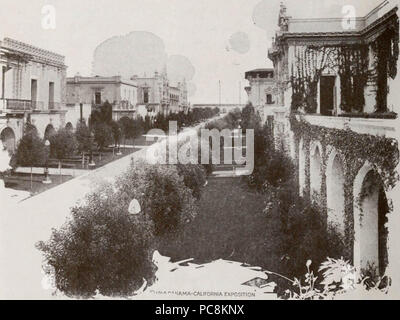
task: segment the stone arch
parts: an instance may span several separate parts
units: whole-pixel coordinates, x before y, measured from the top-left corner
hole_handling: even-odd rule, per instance
[[[328,225],[334,226],[342,235],[344,235],[345,229],[345,195],[344,191],[345,183],[345,164],[344,157],[333,148],[329,155],[327,162],[326,176],[327,196],[327,219]]]
[[[315,196],[319,197],[321,195],[322,179],[322,155],[323,149],[321,143],[318,141],[313,141],[310,145],[310,195],[312,199]]]
[[[361,270],[373,265],[381,276],[383,275],[387,266],[388,259],[387,252],[387,215],[389,212],[389,207],[383,182],[379,174],[377,169],[367,161],[359,171],[354,181],[353,187],[354,233],[354,266]]]
[[[302,196],[304,193],[306,185],[306,148],[304,144],[304,140],[305,139],[301,138],[299,144],[299,158],[298,156],[299,164],[298,166],[299,170],[299,194]]]
[[[1,131],[0,135],[3,145],[10,154],[14,153],[14,152],[16,148],[16,136],[13,129],[9,127],[6,127]]]
[[[68,122],[65,127],[65,129],[72,132],[74,128],[73,127],[72,123],[70,122]]]
[[[45,140],[48,140],[52,134],[53,135],[55,132],[55,130],[52,124],[48,124],[45,130],[44,137]]]

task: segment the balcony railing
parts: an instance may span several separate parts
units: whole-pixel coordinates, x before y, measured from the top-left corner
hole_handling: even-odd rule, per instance
[[[32,101],[30,100],[12,99],[6,99],[6,101],[5,108],[9,110],[18,111],[27,111],[32,110]]]
[[[347,117],[327,116],[308,114],[302,115],[296,115],[297,120],[303,119],[312,125],[338,129],[344,130],[349,129],[355,132],[363,134],[377,135],[389,137],[395,137],[397,120],[393,119],[353,118]]]
[[[33,101],[31,102],[32,104],[32,110],[44,111],[45,109],[45,105],[43,101]]]
[[[58,102],[49,102],[48,105],[48,109],[51,110],[59,110],[61,108],[61,104]]]
[[[20,99],[5,99],[5,109],[15,111],[33,111],[35,110],[40,111],[53,110],[57,110],[61,109],[61,103],[57,102],[48,102],[48,104],[46,104],[42,101],[35,101]]]

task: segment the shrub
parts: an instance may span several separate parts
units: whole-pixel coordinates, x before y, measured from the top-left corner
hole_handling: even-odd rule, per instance
[[[282,264],[282,270],[291,277],[298,277],[302,274],[303,264],[310,258],[313,262],[315,267],[322,263],[327,257],[338,258],[344,251],[344,239],[336,230],[327,228],[326,221],[326,216],[322,214],[322,209],[313,202],[298,195],[297,185],[291,181],[277,188],[269,188],[267,215],[267,223],[278,223],[278,229],[276,242],[280,243],[279,247]],[[313,270],[316,274],[319,270]]]
[[[85,205],[72,209],[72,217],[58,230],[54,230],[49,241],[37,243],[37,247],[44,253],[46,263],[45,272],[53,278],[56,288],[69,296],[91,297],[98,293],[108,296],[121,296],[132,295],[143,283],[143,278],[150,282],[154,279],[154,267],[151,262],[150,251],[151,225],[141,217],[132,217],[128,213],[129,202],[123,202],[110,186],[100,188],[98,191],[87,196]]]
[[[249,185],[259,190],[263,190],[264,188],[269,186],[275,188],[286,183],[292,179],[295,169],[292,160],[283,152],[279,150],[274,150],[273,141],[268,129],[265,125],[263,129],[257,129],[255,135],[255,160],[253,173],[248,178]]]
[[[206,181],[206,174],[205,170],[202,165],[188,164],[184,165],[179,163],[177,166],[178,174],[183,177],[183,179],[185,186],[192,190],[192,194],[196,199],[200,199],[201,195],[202,189]]]
[[[364,275],[358,275],[356,269],[347,261],[342,258],[338,259],[327,258],[320,266],[318,270],[321,275],[320,277],[315,276],[313,271],[310,268],[312,261],[308,260],[306,264],[307,268],[304,283],[299,279],[295,278],[293,281],[283,276],[280,276],[290,281],[295,289],[293,292],[291,289],[285,290],[286,297],[292,300],[307,300],[332,299],[353,300],[362,297],[367,300],[372,299],[387,299],[387,295],[391,280],[387,277],[379,278],[376,282],[366,283],[370,279]]]
[[[197,212],[197,208],[195,204],[195,200],[190,189],[186,187],[182,176],[179,175],[176,167],[167,165],[150,165],[140,161],[133,162],[129,170],[117,180],[116,186],[123,197],[130,199],[136,198],[142,206],[143,213],[149,217],[154,224],[155,235],[160,236],[167,234],[174,234],[178,232],[184,224],[190,222]]]
[[[77,147],[76,139],[74,133],[66,129],[62,129],[59,130],[49,138],[50,142],[50,153],[52,157],[56,158],[59,162],[59,166],[61,169],[61,164],[62,160],[67,158],[73,155]]]

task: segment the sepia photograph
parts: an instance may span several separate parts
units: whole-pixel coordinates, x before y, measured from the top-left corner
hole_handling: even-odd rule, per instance
[[[400,105],[399,48],[399,0],[6,0],[0,1],[0,300],[92,300],[157,301],[149,318],[233,315],[252,319],[245,301],[308,300],[400,300],[400,232],[399,119]],[[209,302],[191,306],[183,303],[194,300]]]

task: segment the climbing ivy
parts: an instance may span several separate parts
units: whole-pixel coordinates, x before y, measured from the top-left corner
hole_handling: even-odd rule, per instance
[[[293,113],[290,118],[291,127],[294,133],[298,138],[306,136],[308,139],[320,141],[324,146],[331,145],[341,152],[344,156],[348,164],[353,167],[350,171],[354,173],[358,171],[362,164],[367,160],[381,170],[381,174],[384,185],[388,188],[392,188],[399,179],[396,169],[399,160],[398,143],[396,139],[389,138],[382,136],[357,133],[349,129],[342,129],[328,128],[311,124],[301,119],[298,121]]]
[[[388,77],[394,79],[397,74],[397,64],[399,53],[399,20],[396,15],[396,20],[385,31],[385,32],[376,39],[371,46],[374,58],[374,68],[376,71],[376,85],[377,89],[376,96],[376,111],[381,112],[387,111],[387,101],[386,97],[389,90],[387,83]]]
[[[323,73],[329,71],[337,73],[340,79],[341,101],[340,108],[345,113],[362,112],[365,104],[365,95],[364,90],[368,83],[376,86],[376,101],[375,112],[387,112],[388,77],[394,79],[397,74],[397,64],[399,53],[399,20],[397,16],[393,23],[378,37],[371,43],[362,42],[357,44],[339,44],[331,45],[327,44],[299,46],[295,47],[294,58],[291,67],[292,102],[291,109],[295,111],[301,108],[307,113],[316,113],[317,106],[318,81]],[[373,62],[370,69],[369,60],[369,50],[371,46],[373,54]]]
[[[364,44],[345,44],[341,45],[316,45],[301,47],[297,47],[295,51],[295,60],[292,66],[291,78],[292,92],[292,110],[296,110],[302,106],[307,113],[315,113],[317,109],[317,90],[318,82],[323,72],[330,71],[338,72],[341,82],[341,109],[346,112],[362,111],[365,103],[364,94],[364,89],[368,80],[368,46]]]

